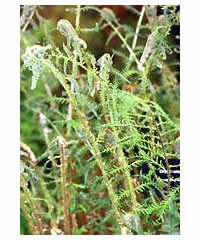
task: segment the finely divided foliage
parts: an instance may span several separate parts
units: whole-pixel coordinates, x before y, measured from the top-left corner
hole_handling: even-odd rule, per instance
[[[29,76],[26,67],[32,72],[31,92],[26,86],[22,85],[22,94],[25,98],[22,105],[27,112],[33,113],[37,123],[35,128],[40,129],[45,150],[40,154],[36,154],[37,164],[31,162],[29,155],[24,150],[22,155],[21,182],[21,208],[25,216],[32,234],[168,234],[179,234],[179,184],[172,188],[172,182],[177,182],[179,178],[173,179],[169,159],[178,159],[180,154],[176,150],[179,139],[179,110],[173,110],[173,101],[179,101],[177,96],[179,84],[172,64],[177,65],[177,62],[170,62],[170,54],[174,54],[179,46],[175,46],[168,40],[173,26],[179,25],[179,11],[177,6],[161,6],[163,15],[158,17],[156,13],[158,6],[144,6],[141,12],[131,6],[126,6],[133,15],[139,19],[136,28],[122,22],[111,9],[92,6],[78,6],[69,10],[75,13],[76,21],[75,28],[68,19],[62,19],[57,22],[56,32],[64,37],[62,47],[58,48],[49,41],[46,33],[46,45],[35,45],[33,40],[29,40],[25,30],[21,35],[23,52],[22,57],[23,62],[22,75]],[[99,13],[99,22],[95,27],[84,31],[89,34],[108,28],[112,31],[106,43],[110,50],[98,58],[88,50],[89,46],[80,36],[81,28],[81,16],[88,12]],[[53,96],[53,90],[54,86],[60,86],[62,90],[62,96]],[[120,47],[116,49],[112,47],[112,41],[115,36],[120,40]],[[166,179],[162,179],[157,173],[158,169],[162,173],[166,173]],[[168,98],[172,100],[163,105],[163,98]],[[115,64],[116,59],[121,62],[122,69]],[[41,22],[38,30],[44,29]],[[160,79],[154,82],[154,77]],[[142,19],[145,14],[146,22]],[[36,95],[37,91],[43,94]]]

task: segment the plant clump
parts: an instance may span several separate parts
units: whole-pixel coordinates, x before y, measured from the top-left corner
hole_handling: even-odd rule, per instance
[[[33,8],[22,7],[21,22],[27,26],[21,29],[21,166],[20,180],[21,214],[21,234],[45,235],[98,234],[146,235],[179,234],[180,220],[180,156],[179,123],[180,119],[179,98],[180,83],[179,76],[179,43],[177,39],[179,32],[179,6],[119,6],[125,13],[118,16],[117,7],[103,8],[99,6],[72,6],[74,7],[58,6],[51,6],[55,11],[55,17],[48,20],[44,10],[50,6],[37,6]],[[62,16],[57,16],[56,12],[63,12]],[[32,10],[24,13],[28,9]]]

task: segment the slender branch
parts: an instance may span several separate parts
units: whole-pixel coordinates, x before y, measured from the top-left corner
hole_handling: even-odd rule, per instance
[[[124,170],[126,182],[127,184],[127,190],[129,190],[130,194],[130,196],[132,204],[131,210],[132,208],[132,213],[134,213],[137,207],[137,203],[136,196],[132,182],[131,178],[130,173],[127,162],[124,155],[122,148],[119,145],[118,147],[118,152],[121,164]],[[119,141],[119,139],[116,127],[113,127],[113,131],[117,144]],[[111,123],[115,123],[112,111],[111,109],[110,114]]]
[[[76,19],[76,30],[78,33],[80,26],[79,27],[80,22],[80,11],[81,5],[77,5]]]
[[[76,215],[74,212],[71,217],[72,225],[73,232],[74,231],[78,229],[78,224],[76,219]]]
[[[143,18],[145,10],[145,7],[143,6],[141,11],[139,19],[137,25],[135,33],[132,44],[132,49],[134,52],[134,48],[135,49],[138,37],[140,28]],[[129,69],[132,61],[131,62],[132,55],[130,52],[129,58],[129,62],[127,66],[127,69]]]
[[[25,32],[26,28],[27,28],[34,14],[37,7],[38,6],[31,6],[25,5],[23,11],[20,21],[21,21],[21,26],[24,25],[23,30],[22,28],[22,32]],[[27,15],[30,14],[30,16]],[[27,17],[27,22],[26,20]]]
[[[70,89],[73,94],[75,90],[75,86],[74,81],[76,80],[77,76],[77,64],[76,60],[77,62],[77,58],[76,55],[72,63],[73,64],[72,67],[72,77],[73,79],[70,85]],[[71,101],[68,106],[68,115],[67,120],[72,120],[73,107]],[[67,136],[70,137],[71,125],[72,124],[68,124],[67,132]]]
[[[141,64],[140,63],[136,56],[134,52],[125,39],[119,31],[118,28],[115,27],[112,23],[112,22],[106,19],[105,20],[117,34],[120,39],[123,43],[131,55],[132,58],[133,56],[135,60],[137,65]],[[93,10],[96,11],[101,14],[102,12],[102,11],[96,8],[92,7],[88,7],[88,8]]]
[[[27,186],[27,184],[23,176],[21,174],[20,181],[21,179],[21,184],[24,191],[25,196],[26,194],[27,200],[28,200],[31,207],[33,213],[33,217],[35,221],[37,230],[38,230],[39,234],[42,234],[43,233],[41,220],[40,219],[37,213],[37,207],[33,199],[32,198],[30,191]]]
[[[35,235],[38,234],[38,233],[35,226],[34,225],[32,218],[28,211],[28,209],[21,195],[20,196],[20,206],[22,209],[24,213],[29,226],[31,230],[31,233]]]
[[[69,103],[68,108],[68,118],[66,119],[71,120],[72,120],[72,116],[73,108],[71,103]],[[71,92],[75,92],[74,91],[75,86],[73,82],[72,81],[70,88]],[[68,130],[68,136],[70,134]]]
[[[167,176],[168,180],[167,187],[167,194],[169,194],[170,190],[170,188],[171,176],[169,163],[166,151],[165,150],[164,144],[162,138],[160,134],[159,127],[157,124],[155,119],[153,118],[154,123],[157,129],[158,134],[158,138],[159,137],[163,152],[165,160],[165,162],[167,170]],[[160,116],[158,116],[159,122],[161,122]]]
[[[21,141],[20,144],[20,149],[28,154],[29,158],[33,164],[34,165],[36,165],[37,161],[35,155],[29,146]]]
[[[111,22],[110,25],[117,34],[123,43],[125,45],[131,56],[132,57],[134,57],[136,64],[139,66],[140,63],[131,47],[130,47],[124,38],[119,31],[118,28],[116,28]]]
[[[51,89],[48,84],[46,80],[44,83],[44,86],[48,96],[51,98],[53,97],[53,95]],[[56,106],[54,101],[50,101],[50,105],[51,109],[55,109]]]
[[[143,18],[145,10],[145,7],[143,6],[141,11],[139,19],[137,25],[135,34],[132,44],[132,50],[134,50],[135,49],[138,37],[140,28]],[[131,58],[131,57],[132,56],[128,57]]]
[[[60,136],[57,138],[58,140],[60,151],[61,169],[61,184],[62,196],[64,212],[64,233],[66,234],[70,234],[70,220],[69,213],[70,201],[69,186],[69,182],[67,182],[68,166],[68,160],[66,156],[65,142],[63,138]],[[68,189],[68,194],[67,192]]]

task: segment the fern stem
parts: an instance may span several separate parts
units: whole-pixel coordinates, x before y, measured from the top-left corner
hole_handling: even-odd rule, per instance
[[[69,233],[70,235],[70,220],[69,213],[70,201],[69,186],[69,182],[67,182],[68,164],[68,160],[66,156],[66,150],[64,145],[64,141],[60,135],[58,138],[58,140],[60,151],[61,169],[61,184],[62,196],[64,212],[64,233],[68,235]],[[67,191],[68,189],[68,193],[67,195]]]
[[[112,206],[116,216],[117,221],[121,229],[123,225],[123,221],[119,211],[116,203],[117,197],[114,191],[111,183],[107,175],[101,154],[98,148],[95,137],[90,130],[88,123],[85,119],[85,115],[77,109],[78,111],[79,118],[81,121],[89,139],[90,139],[91,145],[90,150],[93,155],[95,158],[100,169],[105,183],[108,191],[109,197],[111,201]]]
[[[125,172],[125,177],[126,181],[125,184],[125,188],[129,188],[127,189],[129,190],[132,204],[132,212],[134,213],[137,206],[137,202],[136,197],[133,186],[132,181],[129,170],[128,165],[125,158],[122,148],[118,145],[118,152],[121,162],[120,160],[120,165],[122,162],[122,166]],[[111,124],[115,125],[115,120],[113,115],[113,111],[114,109],[114,112],[118,112],[116,108],[115,109],[116,103],[114,98],[112,99],[113,103],[113,110],[111,107],[111,109],[106,108],[106,104],[104,103],[106,102],[105,95],[105,90],[108,89],[108,79],[103,79],[101,93],[101,99],[104,110],[104,113],[109,112],[110,112],[110,116]],[[118,133],[116,127],[113,127],[114,135],[117,144],[119,141]]]
[[[73,60],[72,65],[73,63],[72,68],[72,78],[73,78],[71,83],[70,85],[70,89],[72,93],[74,93],[75,87],[74,81],[76,80],[77,74],[77,57],[75,54],[75,58]],[[71,101],[68,106],[68,118],[67,118],[69,121],[72,120],[72,116],[73,108]],[[71,126],[72,125],[68,124],[67,132],[67,136],[70,137]]]
[[[156,122],[154,118],[153,118],[155,126],[156,126],[158,134],[162,148],[165,160],[165,162],[167,169],[167,177],[168,181],[167,186],[167,194],[171,193],[170,192],[170,188],[171,176],[169,163],[167,155],[165,149],[164,144],[162,138],[160,134],[159,127],[158,127]],[[159,121],[161,122],[160,116],[158,116]]]
[[[139,61],[136,56],[134,52],[125,39],[121,34],[118,29],[118,28],[115,27],[112,23],[112,22],[106,19],[105,20],[117,34],[120,39],[123,43],[131,55],[132,56],[133,56],[135,60],[137,65],[139,65],[140,62]],[[101,14],[102,12],[102,11],[94,7],[88,7],[88,9],[92,9],[92,10],[96,11]]]
[[[40,180],[41,188],[44,194],[45,199],[49,200],[47,202],[48,213],[51,213],[52,216],[54,208],[53,204],[53,200],[51,195],[48,189],[45,184],[44,180],[41,177]],[[54,219],[52,218],[51,217],[50,222],[51,227],[55,226],[54,225]],[[39,176],[39,171],[38,174]]]
[[[33,165],[34,167],[36,165],[37,161],[35,155],[31,149],[28,145],[21,141],[20,142],[20,149],[28,154],[30,161]]]
[[[28,209],[20,193],[20,205],[24,213],[28,224],[31,230],[31,232],[33,235],[37,235],[38,233],[36,229],[32,220],[32,218],[28,211]]]
[[[132,182],[128,165],[123,152],[122,148],[118,145],[118,151],[120,159],[121,160],[125,175],[127,183],[128,191],[129,189],[132,205],[132,213],[134,213],[137,207],[137,203],[136,196],[134,190],[134,188]],[[113,129],[115,137],[117,143],[119,143],[118,133],[116,127],[113,127]],[[112,111],[110,114],[111,119],[111,123],[115,123],[114,122]]]
[[[72,120],[72,118],[73,108],[71,103],[69,103],[68,108],[68,114],[67,119],[68,121]],[[68,124],[67,132],[67,136],[70,137],[71,125],[72,124]],[[75,86],[73,82],[71,82],[71,84],[70,88],[71,92],[74,92],[74,88]]]
[[[84,113],[83,113],[79,110],[78,105],[73,93],[71,92],[69,87],[67,83],[65,81],[63,74],[58,71],[53,64],[52,64],[48,61],[45,60],[44,63],[54,74],[66,91],[69,97],[69,99],[77,113],[79,119],[82,124],[91,143],[90,150],[93,155],[95,158],[100,169],[102,173],[103,178],[107,188],[110,200],[111,200],[112,206],[116,216],[116,219],[121,229],[123,226],[123,220],[121,216],[116,203],[117,197],[110,182],[105,169],[103,161],[101,157],[101,154],[98,148],[95,138],[90,129]]]
[[[79,27],[80,22],[80,11],[81,5],[77,5],[76,18],[76,30],[78,33],[80,26]]]
[[[140,28],[143,18],[145,10],[145,7],[143,6],[141,11],[139,19],[137,25],[135,33],[132,44],[132,51],[134,51],[134,49],[135,49],[138,37]],[[129,69],[131,65],[131,61],[132,63],[131,59],[133,55],[130,53],[129,57],[129,61],[127,65],[126,69]]]
[[[33,217],[35,221],[37,230],[38,230],[39,234],[42,234],[43,233],[40,219],[37,213],[37,208],[36,204],[35,204],[30,192],[31,191],[27,188],[27,184],[23,176],[21,174],[20,180],[21,178],[22,186],[22,187],[24,191],[24,193],[27,198],[27,201],[28,199],[30,205],[33,212]]]
[[[132,50],[134,50],[135,49],[138,37],[140,28],[143,18],[145,10],[145,6],[143,6],[141,11],[139,19],[137,25],[135,34],[132,44]],[[130,57],[128,58],[131,58],[131,54]]]
[[[48,84],[47,81],[44,81],[44,86],[48,96],[50,97],[48,98],[52,98],[53,97],[51,89]],[[55,109],[56,105],[55,106],[55,102],[51,101],[50,100],[50,105],[51,109]]]
[[[116,28],[111,22],[110,25],[117,34],[126,47],[132,57],[134,57],[134,59],[137,65],[137,67],[140,63],[131,47],[129,46],[127,42],[121,34],[118,29],[119,28]]]
[[[24,22],[24,26],[22,30],[22,32],[26,32],[25,31],[32,19],[34,14],[37,7],[38,6],[31,6],[25,5],[23,10],[23,14],[21,15],[26,15],[27,13],[25,12],[31,11],[30,16],[29,14],[29,18],[28,16],[26,23]],[[22,18],[22,16],[20,20],[21,22]],[[26,19],[25,17],[24,21],[26,20]]]
[[[50,145],[49,136],[49,128],[47,126],[47,119],[45,115],[39,110],[39,120],[42,130],[44,137],[48,152],[49,158],[51,161],[54,169],[56,169],[56,164],[53,157],[53,154],[49,146]]]

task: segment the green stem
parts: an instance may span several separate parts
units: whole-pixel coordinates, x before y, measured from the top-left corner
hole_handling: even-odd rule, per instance
[[[33,212],[33,217],[36,224],[36,227],[39,233],[39,234],[43,234],[43,232],[40,219],[37,213],[37,208],[36,204],[35,204],[30,192],[31,191],[27,188],[27,184],[23,176],[21,175],[20,179],[22,184],[22,187],[24,191],[24,195],[25,194]]]
[[[137,25],[134,38],[133,37],[132,47],[132,51],[134,51],[134,49],[135,49],[138,37],[140,28],[144,14],[145,10],[145,7],[143,6],[141,11],[139,19]],[[133,55],[130,53],[129,57],[129,61],[127,65],[127,69],[129,69],[131,65],[132,62],[131,59]]]
[[[26,218],[28,224],[31,230],[31,232],[33,235],[37,235],[38,233],[36,229],[32,220],[32,218],[28,211],[28,209],[24,201],[22,196],[20,194],[20,205],[23,211]]]
[[[76,19],[76,30],[78,33],[80,26],[79,28],[80,20],[80,11],[81,5],[77,5]]]
[[[145,10],[145,6],[143,6],[141,11],[139,19],[137,25],[135,34],[132,44],[132,50],[134,50],[135,49],[138,37],[140,28],[144,14]],[[131,59],[131,56],[130,57]]]
[[[70,204],[69,187],[69,182],[67,182],[68,166],[68,160],[66,156],[66,150],[64,144],[65,144],[63,139],[61,138],[63,137],[58,137],[58,141],[60,150],[61,170],[61,184],[62,196],[64,211],[64,233],[68,235],[69,233],[70,235],[70,225],[69,210]],[[67,188],[68,190],[68,195],[67,192]]]
[[[122,167],[123,167],[126,179],[128,190],[129,190],[132,204],[132,213],[134,213],[137,207],[137,203],[136,196],[134,190],[134,188],[132,182],[128,165],[123,152],[122,148],[118,146],[118,151],[121,164],[122,162]],[[116,127],[113,127],[113,132],[117,143],[119,143],[119,139],[118,134]],[[111,110],[110,115],[111,123],[113,124],[115,123],[112,112]]]
[[[84,113],[81,112],[78,107],[78,104],[75,98],[73,93],[70,90],[69,86],[66,82],[64,77],[62,73],[60,73],[50,61],[46,60],[44,60],[44,64],[50,69],[63,87],[65,89],[70,101],[74,108],[77,114],[79,119],[82,124],[90,142],[91,143],[90,150],[92,154],[96,160],[99,167],[102,173],[103,178],[107,188],[110,200],[111,200],[112,206],[116,216],[117,221],[121,228],[123,227],[123,220],[119,211],[116,203],[117,197],[115,193],[107,175],[101,155],[100,151],[99,151],[95,137],[92,133],[89,126]]]

